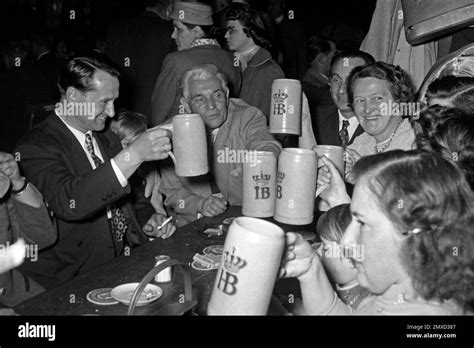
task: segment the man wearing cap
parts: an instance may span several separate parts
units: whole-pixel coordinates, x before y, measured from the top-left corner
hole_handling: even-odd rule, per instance
[[[182,113],[184,109],[180,107],[179,80],[183,73],[196,65],[213,64],[228,77],[231,95],[237,95],[240,87],[240,73],[238,64],[234,64],[233,55],[221,48],[217,42],[212,36],[212,30],[213,23],[211,6],[196,2],[192,3],[180,2],[175,2],[170,17],[173,21],[174,30],[172,36],[176,43],[178,51],[168,54],[165,58],[159,75],[156,81],[152,96],[152,113],[153,125],[161,124],[167,119],[177,114]]]

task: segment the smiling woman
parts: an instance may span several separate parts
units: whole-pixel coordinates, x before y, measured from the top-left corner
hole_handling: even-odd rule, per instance
[[[411,117],[416,115],[406,115],[400,112],[408,109],[404,105],[413,101],[414,91],[409,77],[400,67],[381,62],[377,62],[364,66],[355,68],[349,77],[348,90],[349,101],[365,133],[356,138],[353,144],[348,147],[348,171],[360,157],[396,149],[408,150],[412,148],[415,136],[412,128],[406,117]]]

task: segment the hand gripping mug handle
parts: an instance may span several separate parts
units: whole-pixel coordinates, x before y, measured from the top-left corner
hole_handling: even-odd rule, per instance
[[[160,125],[154,128],[159,129],[163,129],[171,132],[172,134],[173,130],[173,124],[171,123],[166,124]],[[177,166],[177,162],[176,158],[171,150],[167,152],[168,154],[171,158],[173,162],[175,167]]]

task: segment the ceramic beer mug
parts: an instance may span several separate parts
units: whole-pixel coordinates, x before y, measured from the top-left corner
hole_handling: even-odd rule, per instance
[[[312,222],[317,181],[317,157],[315,152],[310,150],[295,148],[285,148],[281,153],[279,159],[277,175],[277,195],[274,219],[280,222],[293,225],[304,225]]]
[[[276,178],[277,160],[275,156],[272,152],[264,151],[250,151],[243,166],[243,198],[242,211],[243,215],[255,217],[272,217],[274,213],[275,200],[276,194]]]
[[[280,227],[267,221],[249,217],[240,217],[235,219],[229,228],[225,242],[221,262],[217,274],[207,311],[207,315],[266,315],[279,270],[285,244],[285,233]]]
[[[301,127],[302,95],[302,89],[300,81],[291,79],[275,79],[272,84],[272,90],[270,118],[270,133],[281,134],[286,134],[301,135]]]
[[[182,114],[173,116],[172,123],[164,124],[157,127],[168,130],[172,132],[172,138],[173,152],[170,151],[169,154],[173,161],[175,166],[175,171],[178,176],[187,177],[197,176],[205,174],[209,171],[208,165],[207,148],[207,144],[205,126],[201,116],[198,114]]]
[[[344,164],[345,166],[344,157],[344,148],[340,146],[324,145],[316,145],[313,149],[319,157],[325,156],[333,162],[343,177],[344,177]]]

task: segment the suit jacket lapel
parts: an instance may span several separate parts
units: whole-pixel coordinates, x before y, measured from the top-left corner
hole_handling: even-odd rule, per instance
[[[56,136],[61,144],[62,144],[67,158],[69,158],[72,165],[77,171],[79,175],[83,175],[90,171],[92,167],[81,145],[76,138],[66,126],[59,118],[57,115],[53,114],[48,117],[47,121],[52,130],[54,136]]]
[[[364,129],[362,128],[360,124],[359,124],[352,136],[348,144],[348,145],[352,144],[354,140],[355,140],[357,136],[362,135],[360,134],[364,133]]]

